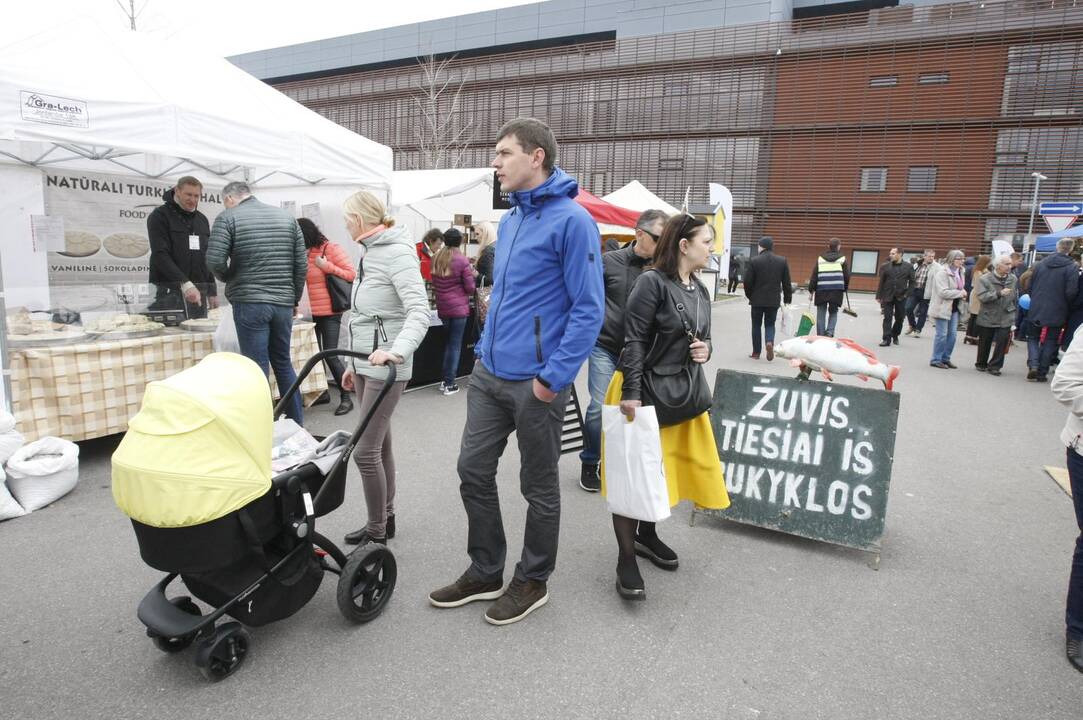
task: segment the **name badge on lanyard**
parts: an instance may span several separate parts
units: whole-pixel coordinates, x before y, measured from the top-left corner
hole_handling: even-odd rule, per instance
[[[194,235],[189,235],[189,250],[199,251],[201,249],[200,244],[200,236],[192,234]]]

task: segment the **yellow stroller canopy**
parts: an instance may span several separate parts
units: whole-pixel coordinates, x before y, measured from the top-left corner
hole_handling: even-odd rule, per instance
[[[152,382],[147,387],[140,412],[129,421],[129,429],[112,458],[112,486],[115,503],[128,516],[144,524],[161,528],[193,526],[221,518],[267,493],[271,487],[272,405],[268,380],[253,361],[233,353],[213,353],[194,366],[162,381]]]

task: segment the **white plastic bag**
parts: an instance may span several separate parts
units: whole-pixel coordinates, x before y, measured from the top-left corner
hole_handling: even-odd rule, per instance
[[[283,418],[274,422],[273,431],[273,440],[271,468],[273,473],[278,474],[306,462],[318,448],[319,442],[313,436],[291,419]]]
[[[16,451],[24,445],[25,441],[23,435],[16,430],[16,422],[14,416],[5,411],[0,410],[0,464],[6,463]]]
[[[2,469],[0,469],[0,521],[22,516],[28,513],[11,495],[5,484],[6,477]]]
[[[215,332],[213,340],[213,347],[216,352],[228,352],[239,353],[241,352],[234,318],[232,305],[222,308],[219,324]]]
[[[648,406],[636,408],[634,422],[628,422],[618,406],[604,405],[602,409],[602,426],[604,437],[604,473],[608,508],[611,513],[643,521],[656,522],[670,516],[669,494],[663,464],[659,426],[654,408]]]
[[[780,329],[783,334],[792,336],[796,330],[796,326],[793,309],[790,305],[784,305],[781,310],[780,317]]]
[[[79,448],[75,443],[56,437],[46,437],[29,444],[17,451],[7,463],[8,486],[13,496],[28,513],[51,504],[71,491],[78,481],[78,468]]]

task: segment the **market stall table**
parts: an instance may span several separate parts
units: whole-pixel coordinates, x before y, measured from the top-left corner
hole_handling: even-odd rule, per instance
[[[213,351],[213,333],[167,329],[163,334],[148,338],[80,343],[47,347],[11,349],[11,368],[13,407],[19,430],[29,442],[50,434],[75,442],[127,431],[128,419],[139,411],[146,383],[163,379],[192,366]],[[299,322],[294,325],[290,351],[297,370],[319,350],[313,322]],[[326,374],[321,363],[315,367],[302,385],[301,390],[306,406],[315,401],[327,388]],[[277,398],[277,389],[272,378],[272,392]]]

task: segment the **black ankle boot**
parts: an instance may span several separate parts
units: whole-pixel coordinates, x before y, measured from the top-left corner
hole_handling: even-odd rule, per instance
[[[653,526],[648,530],[641,525],[640,529],[635,538],[635,553],[650,560],[657,567],[668,570],[676,570],[679,565],[678,556],[671,548],[659,539],[653,530]]]
[[[395,514],[391,514],[387,516],[385,531],[387,540],[394,538],[395,534]]]
[[[365,528],[348,533],[345,537],[345,543],[351,545],[361,545],[370,542],[386,545],[386,537],[374,537],[369,534]]]
[[[334,412],[334,415],[340,416],[347,414],[353,410],[353,403],[351,397],[348,393],[344,392],[342,394],[340,403]]]
[[[618,559],[615,587],[620,596],[625,599],[640,601],[645,600],[645,585],[634,557],[630,560]]]

